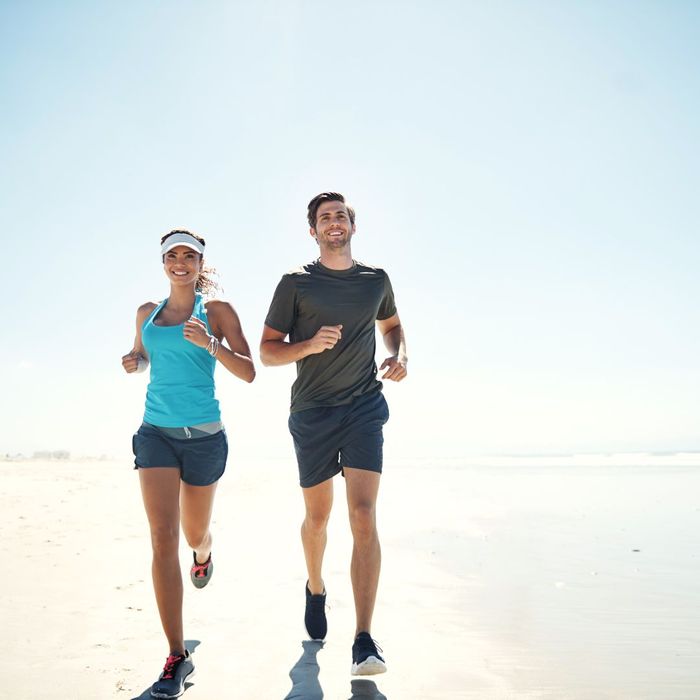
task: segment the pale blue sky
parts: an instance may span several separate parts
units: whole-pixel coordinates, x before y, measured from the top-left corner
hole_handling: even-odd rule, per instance
[[[697,194],[700,190],[700,5],[693,2],[278,2],[5,2],[0,4],[0,201],[9,303],[3,326],[0,453],[65,447],[76,452],[125,454],[141,417],[146,378],[123,376],[118,358],[131,346],[136,306],[168,294],[158,255],[158,237],[176,226],[199,231],[255,351],[272,290],[284,271],[317,255],[305,225],[305,203],[320,190],[342,190],[358,209],[354,257],[389,270],[409,342],[411,378],[386,390],[392,410],[387,447],[395,457],[454,457],[475,453],[663,450],[700,449],[700,298]],[[265,369],[258,363],[258,378],[251,388],[218,373],[224,416],[239,455],[292,455],[285,420],[293,368]]]

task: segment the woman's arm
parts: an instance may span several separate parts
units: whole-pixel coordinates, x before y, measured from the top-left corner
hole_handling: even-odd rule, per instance
[[[152,302],[148,302],[138,307],[136,319],[136,334],[134,344],[132,350],[121,358],[122,366],[127,373],[141,372],[145,370],[149,363],[148,357],[142,343],[141,330],[143,323],[156,307],[158,305]]]
[[[213,300],[206,303],[209,325],[213,335],[221,342],[215,356],[227,370],[239,378],[249,383],[253,381],[256,373],[249,346],[242,329],[238,315],[229,302]],[[190,319],[185,325],[185,338],[205,349],[208,346],[211,338],[202,322],[197,319]],[[225,338],[228,347],[222,342]]]

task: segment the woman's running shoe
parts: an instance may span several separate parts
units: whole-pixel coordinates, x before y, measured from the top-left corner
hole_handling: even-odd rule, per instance
[[[194,672],[194,666],[189,651],[185,651],[185,655],[169,655],[158,680],[152,685],[150,693],[152,697],[166,700],[180,697],[183,693],[185,689],[185,682]]]
[[[213,573],[213,564],[210,553],[209,557],[204,564],[199,564],[197,561],[195,552],[193,552],[193,560],[194,562],[190,570],[191,581],[196,588],[204,588],[209,582]]]

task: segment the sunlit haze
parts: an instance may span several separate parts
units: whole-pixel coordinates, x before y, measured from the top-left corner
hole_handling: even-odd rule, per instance
[[[393,414],[386,431],[387,455],[395,460],[459,458],[471,454],[531,454],[700,450],[700,289],[697,197],[700,190],[700,4],[689,2],[302,2],[3,3],[0,7],[0,87],[2,98],[0,197],[6,297],[1,352],[0,454],[65,449],[77,454],[129,456],[132,434],[141,421],[147,376],[124,374],[119,358],[132,348],[137,305],[167,297],[168,287],[159,256],[159,237],[173,228],[187,227],[207,239],[207,261],[218,269],[226,298],[238,309],[259,373],[250,387],[217,369],[217,386],[234,459],[294,457],[286,423],[293,367],[263,368],[256,352],[274,286],[285,271],[318,255],[306,223],[306,203],[321,190],[342,191],[358,211],[353,257],[389,271],[409,349],[409,378],[384,388]]]

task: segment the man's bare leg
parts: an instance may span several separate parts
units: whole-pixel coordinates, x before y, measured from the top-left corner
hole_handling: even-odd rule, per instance
[[[376,599],[381,563],[381,551],[376,524],[376,503],[380,479],[380,473],[354,468],[344,468],[346,481],[347,495],[350,522],[353,538],[353,548],[351,564],[351,576],[356,612],[356,635],[360,632],[370,632],[373,613]]]
[[[306,513],[301,529],[301,535],[308,575],[310,593],[316,595],[321,594],[325,591],[322,576],[322,564],[327,541],[327,525],[333,501],[333,489],[332,478],[312,487],[302,489],[305,505]]]

